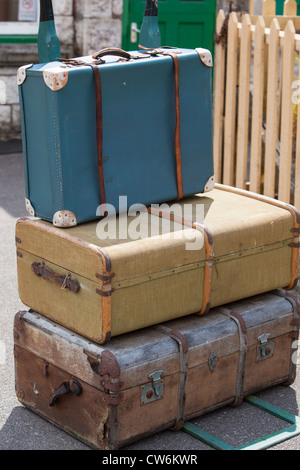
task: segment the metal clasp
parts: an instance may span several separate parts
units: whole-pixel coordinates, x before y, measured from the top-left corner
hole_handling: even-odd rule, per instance
[[[161,378],[162,374],[163,374],[163,370],[159,370],[152,373],[148,376],[152,381],[152,382],[141,387],[141,402],[142,404],[146,404],[159,399],[163,397],[163,382]]]
[[[265,333],[261,335],[256,339],[261,343],[259,346],[257,350],[257,361],[260,361],[268,358],[273,356],[274,352],[274,342],[272,341],[268,341],[269,337],[271,336],[270,333]]]

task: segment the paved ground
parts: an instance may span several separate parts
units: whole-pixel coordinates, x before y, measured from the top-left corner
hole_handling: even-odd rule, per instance
[[[90,450],[87,446],[62,431],[20,405],[15,395],[14,388],[13,328],[14,314],[24,307],[18,297],[14,232],[16,219],[27,215],[24,206],[24,188],[22,155],[19,151],[18,142],[4,147],[0,145],[0,294],[0,450]],[[286,423],[243,402],[239,408],[226,407],[195,420],[201,428],[218,436],[233,446],[243,445],[257,438],[284,428]],[[177,433],[166,431],[140,441],[126,448],[127,450],[164,451],[175,450],[188,452],[192,451],[211,450],[210,447],[181,431]],[[300,392],[300,373],[294,384],[289,387],[277,386],[256,395],[293,414],[299,415]],[[275,446],[271,449],[284,450],[300,450],[300,435]]]

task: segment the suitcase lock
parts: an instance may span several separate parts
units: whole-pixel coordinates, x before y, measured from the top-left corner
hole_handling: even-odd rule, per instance
[[[270,333],[266,333],[261,335],[257,338],[260,343],[261,343],[257,349],[257,361],[261,361],[268,358],[273,356],[274,352],[274,342],[272,341],[268,341],[268,338],[271,336]]]
[[[144,385],[141,389],[142,393],[141,398],[141,404],[146,404],[159,399],[163,397],[163,382],[161,379],[162,373],[163,375],[163,370],[159,370],[161,371],[156,371],[152,373],[148,376],[152,381],[151,383]]]

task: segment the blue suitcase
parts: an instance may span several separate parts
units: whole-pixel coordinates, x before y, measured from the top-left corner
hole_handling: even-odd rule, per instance
[[[95,219],[102,215],[126,210],[134,204],[148,205],[180,199],[186,196],[211,190],[214,186],[212,135],[212,92],[211,88],[212,60],[210,52],[204,49],[189,49],[162,48],[152,51],[127,52],[115,48],[103,50],[91,56],[79,59],[58,61],[21,67],[17,75],[20,102],[26,194],[26,208],[30,214],[51,222],[57,226],[65,227]]]

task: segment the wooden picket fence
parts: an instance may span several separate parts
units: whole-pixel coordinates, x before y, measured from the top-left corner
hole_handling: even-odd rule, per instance
[[[249,14],[239,15],[233,11],[226,19],[224,11],[220,10],[217,17],[216,30],[217,35],[222,34],[216,42],[215,51],[214,82],[214,160],[216,181],[266,195],[294,205],[300,210],[300,105],[300,69],[299,65],[300,37],[295,31],[300,29],[300,17],[276,16],[269,10],[267,15],[253,16]]]

